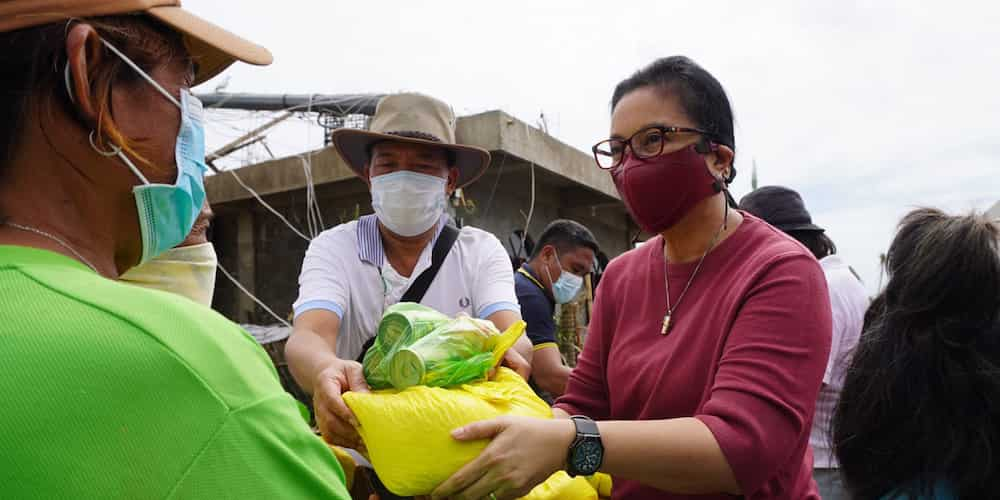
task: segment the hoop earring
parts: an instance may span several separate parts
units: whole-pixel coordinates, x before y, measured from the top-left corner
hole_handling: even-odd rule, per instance
[[[67,60],[64,70],[64,81],[66,90],[69,98],[71,102],[75,104],[75,96],[72,87],[71,75],[70,72],[69,63]]]
[[[90,144],[93,150],[99,154],[106,157],[112,157],[118,155],[122,149],[118,145],[111,144],[111,151],[104,151],[99,148],[96,144],[94,138],[96,132],[92,129],[88,137]]]

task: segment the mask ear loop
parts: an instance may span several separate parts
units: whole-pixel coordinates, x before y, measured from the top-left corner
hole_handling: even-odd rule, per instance
[[[724,179],[714,174],[706,163],[706,168],[713,179],[713,188],[717,194],[720,192],[725,193],[724,208],[723,230],[728,230],[728,222],[729,200],[730,196],[728,192],[728,181],[732,179]],[[704,136],[695,146],[695,152],[702,154],[707,154],[718,151],[718,145]]]
[[[113,157],[120,154],[121,150],[121,147],[110,143],[111,149],[107,151],[100,149],[95,140],[95,130],[91,130],[88,136],[88,140],[92,149],[103,157]],[[64,79],[67,93],[71,102],[75,104],[75,97],[72,89],[71,80],[71,76],[68,61],[64,70]]]
[[[550,290],[554,298],[555,292],[555,282],[552,278],[549,268],[548,264],[544,264],[544,268],[547,276],[550,282]]]
[[[140,180],[145,185],[151,184],[148,180],[129,158],[123,153],[121,147],[110,143],[111,150],[107,151],[102,150],[97,146],[94,138],[96,132],[92,130],[88,136],[88,139],[93,150],[102,156],[107,157],[112,157],[117,156],[122,162],[126,164],[130,169]]]
[[[163,88],[162,85],[157,82],[119,50],[107,41],[102,39],[104,46],[114,53],[141,76],[164,96],[178,107],[183,109],[180,102],[172,95]]]
[[[694,151],[699,154],[706,155],[718,151],[718,145],[706,138],[702,138],[699,142],[694,145]],[[721,192],[725,190],[725,181],[711,171],[711,170],[706,163],[706,169],[711,177],[713,178],[713,188],[716,193]]]
[[[124,54],[106,40],[102,39],[103,45],[121,59],[166,98],[177,106],[183,109],[180,102],[140,68]],[[117,156],[140,180],[145,185],[151,184],[148,180],[136,166],[122,151],[122,147],[112,144],[111,151],[103,151],[96,144],[94,139],[95,131],[92,130],[88,137],[91,147],[99,154],[106,157]],[[68,60],[64,72],[64,77],[71,100],[74,100],[72,91]]]

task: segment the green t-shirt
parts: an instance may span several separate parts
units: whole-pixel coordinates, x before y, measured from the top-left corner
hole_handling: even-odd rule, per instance
[[[76,261],[52,252],[16,246],[0,246],[0,481],[0,496],[7,498],[348,498],[342,469],[327,446],[309,430],[292,398],[284,392],[266,353],[236,325],[211,310],[182,297],[104,279]]]

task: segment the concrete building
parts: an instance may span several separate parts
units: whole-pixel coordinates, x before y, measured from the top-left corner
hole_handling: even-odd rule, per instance
[[[453,214],[458,225],[471,225],[494,233],[510,251],[513,231],[524,228],[530,213],[529,235],[536,239],[545,225],[557,218],[570,218],[585,224],[594,232],[604,252],[611,258],[629,249],[638,230],[622,206],[608,173],[597,168],[592,157],[499,110],[458,118],[457,141],[485,148],[492,153],[492,164],[485,175],[466,189]],[[288,316],[298,291],[297,280],[308,241],[297,235],[251,195],[233,175],[226,172],[207,177],[207,193],[217,216],[211,234],[221,262],[240,282],[280,316]],[[351,172],[331,147],[304,154],[311,159],[314,190],[326,228],[372,212],[367,186]],[[239,178],[305,234],[306,225],[307,179],[302,158],[297,156],[260,163],[235,170]],[[220,274],[213,307],[238,323],[274,324],[274,320]]]

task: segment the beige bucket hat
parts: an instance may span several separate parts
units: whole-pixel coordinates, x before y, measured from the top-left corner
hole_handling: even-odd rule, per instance
[[[437,99],[417,93],[400,93],[386,96],[379,101],[368,130],[343,128],[334,130],[330,137],[337,151],[353,171],[360,177],[364,177],[372,146],[379,142],[388,140],[432,145],[444,148],[454,155],[455,165],[460,171],[456,187],[464,187],[477,179],[484,173],[490,162],[490,152],[477,147],[457,144],[455,138],[456,118],[450,106]]]
[[[78,18],[135,13],[145,13],[176,30],[183,35],[188,51],[197,64],[195,84],[201,83],[220,73],[237,60],[256,65],[269,65],[273,59],[271,53],[266,49],[229,32],[182,9],[180,0],[0,0],[0,33]]]

